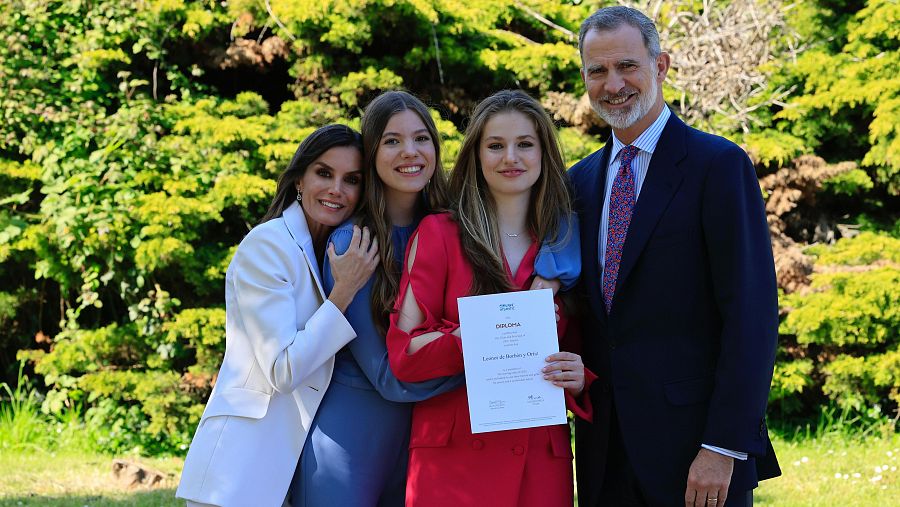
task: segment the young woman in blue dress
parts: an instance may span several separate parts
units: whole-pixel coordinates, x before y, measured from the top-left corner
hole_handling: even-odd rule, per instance
[[[333,379],[315,418],[294,476],[291,495],[293,507],[332,506],[404,506],[412,404],[455,389],[464,384],[463,376],[443,377],[420,383],[399,382],[390,370],[384,337],[398,290],[400,270],[409,239],[424,216],[447,209],[449,201],[446,177],[441,165],[439,134],[427,108],[419,99],[403,91],[388,91],[375,98],[366,108],[361,123],[364,151],[365,198],[355,219],[337,228],[329,238],[338,254],[350,246],[354,223],[368,226],[379,244],[379,267],[347,308],[346,315],[358,336],[337,354]],[[553,288],[573,285],[580,272],[579,245],[569,243],[564,249],[545,244],[535,264],[535,271],[544,276],[534,283]],[[323,281],[327,292],[334,282],[332,270],[326,260]]]

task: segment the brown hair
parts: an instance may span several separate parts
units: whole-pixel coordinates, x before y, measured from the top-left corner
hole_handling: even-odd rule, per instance
[[[486,123],[494,115],[505,112],[520,112],[533,121],[541,146],[541,172],[532,189],[526,225],[530,233],[540,241],[554,243],[567,241],[568,237],[561,239],[557,237],[562,224],[572,211],[564,163],[553,122],[539,103],[521,90],[503,90],[483,100],[475,109],[450,178],[450,191],[457,199],[453,206],[453,216],[459,227],[463,250],[477,277],[473,277],[473,284],[469,291],[474,295],[501,292],[511,290],[503,263],[496,205],[482,172],[479,157],[479,148]]]
[[[386,91],[369,103],[362,116],[361,127],[364,150],[363,160],[365,187],[364,201],[357,213],[357,222],[369,226],[378,242],[379,266],[376,270],[372,293],[371,304],[374,323],[377,329],[384,334],[387,326],[387,316],[391,312],[398,293],[401,263],[395,262],[395,254],[392,239],[392,222],[388,214],[384,186],[375,167],[378,149],[387,124],[394,115],[409,109],[418,115],[428,131],[435,149],[435,172],[421,194],[416,215],[420,216],[446,209],[448,201],[446,176],[441,163],[439,133],[426,105],[416,97],[404,91]]]

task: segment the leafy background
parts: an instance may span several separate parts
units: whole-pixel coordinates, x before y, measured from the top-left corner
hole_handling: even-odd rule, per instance
[[[558,121],[567,159],[572,163],[601,146],[609,132],[586,108],[575,39],[581,19],[608,2],[531,0],[466,2],[457,0],[136,0],[3,0],[0,5],[0,380],[15,385],[21,366],[35,384],[44,414],[60,421],[77,421],[94,449],[163,455],[184,453],[214,380],[224,347],[223,275],[236,245],[262,215],[274,191],[274,181],[303,137],[328,121],[358,126],[361,108],[382,89],[406,88],[434,107],[449,164],[458,150],[467,115],[477,101],[498,89],[521,87],[540,99]],[[781,338],[769,412],[774,426],[789,427],[838,408],[861,420],[895,419],[900,395],[900,6],[896,0],[706,1],[638,2],[657,21],[675,64],[664,91],[669,104],[693,124],[740,142],[755,160],[773,234],[782,304]]]

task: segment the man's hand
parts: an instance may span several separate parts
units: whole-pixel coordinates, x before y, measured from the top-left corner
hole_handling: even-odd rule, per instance
[[[733,458],[701,447],[689,470],[685,499],[685,506],[696,507],[723,507],[725,503],[733,470]]]

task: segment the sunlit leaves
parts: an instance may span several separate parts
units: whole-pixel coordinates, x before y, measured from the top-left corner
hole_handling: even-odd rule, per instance
[[[841,406],[859,409],[891,399],[895,403],[900,402],[900,371],[898,367],[900,339],[900,240],[883,234],[864,232],[851,239],[841,239],[833,247],[816,246],[807,251],[815,256],[822,272],[814,274],[811,290],[803,293],[793,293],[783,298],[782,303],[789,311],[781,326],[781,333],[795,335],[798,344],[808,350],[822,350],[814,367],[825,376],[823,393]],[[793,388],[797,393],[805,386],[804,377],[809,371],[792,371],[781,364],[776,370],[776,386],[787,394]]]
[[[890,0],[868,0],[862,9],[846,19],[846,26],[836,32],[841,35],[846,29],[846,39],[836,38],[844,44],[839,52],[834,52],[830,44],[822,44],[801,56],[795,64],[787,66],[785,76],[795,75],[803,87],[775,117],[795,122],[790,129],[795,133],[806,138],[814,147],[824,138],[841,132],[848,127],[840,120],[861,117],[868,125],[868,136],[856,131],[845,142],[851,145],[863,145],[865,149],[862,164],[873,168],[878,180],[894,194],[900,194],[900,88],[900,15],[900,4]],[[829,16],[828,11],[823,10],[821,16]]]

